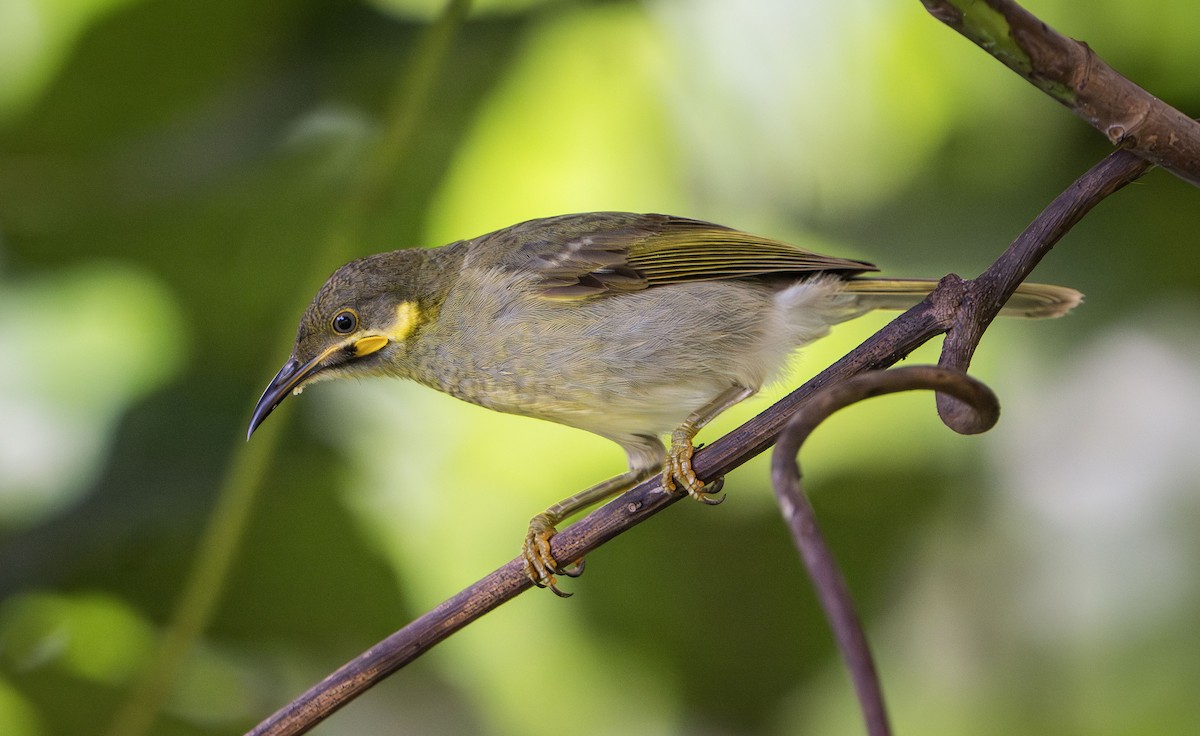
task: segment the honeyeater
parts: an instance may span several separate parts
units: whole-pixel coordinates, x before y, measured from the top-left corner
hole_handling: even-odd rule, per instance
[[[564,574],[549,549],[556,525],[573,513],[661,472],[663,488],[713,502],[692,470],[693,436],[719,413],[750,396],[779,373],[794,349],[826,334],[832,325],[879,308],[904,310],[932,291],[937,281],[862,277],[877,268],[867,262],[822,255],[793,245],[703,221],[657,214],[594,212],[530,220],[488,234],[430,249],[403,249],[356,259],[335,271],[302,314],[292,355],[269,384],[253,412],[249,434],[291,393],[324,378],[384,375],[410,379],[470,402],[504,412],[548,420],[586,430],[616,442],[628,453],[628,471],[560,502],[532,518],[522,548],[528,575],[539,585],[554,587],[555,574]],[[1023,284],[1001,313],[1034,318],[1061,316],[1081,301],[1077,290],[1057,286]]]

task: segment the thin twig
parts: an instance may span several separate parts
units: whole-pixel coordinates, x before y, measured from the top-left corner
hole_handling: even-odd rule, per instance
[[[994,395],[986,386],[963,373],[934,366],[909,366],[859,374],[818,393],[800,409],[781,434],[772,457],[772,483],[783,515],[810,576],[850,673],[870,736],[887,736],[891,733],[879,680],[866,638],[845,582],[818,527],[814,511],[802,490],[800,469],[796,457],[802,445],[817,426],[836,411],[864,399],[906,390],[925,389],[951,394],[975,411],[977,426],[990,429],[999,417],[999,405]]]
[[[939,365],[965,373],[984,332],[1003,304],[1054,245],[1098,203],[1148,171],[1151,165],[1134,153],[1122,150],[1112,153],[1078,179],[1043,210],[996,261],[970,284],[963,297],[969,302],[956,311],[954,321],[943,344]],[[939,393],[936,399],[939,415],[947,426],[963,434],[974,434],[973,420],[976,414],[948,394]]]
[[[920,0],[929,13],[970,40],[1100,131],[1115,145],[1134,151],[1137,155],[1200,187],[1200,123],[1160,100],[1110,67],[1086,44],[1060,34],[1012,0]]]

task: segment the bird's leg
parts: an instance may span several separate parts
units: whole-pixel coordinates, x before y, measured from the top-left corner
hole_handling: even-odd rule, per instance
[[[715,504],[721,501],[711,493],[700,490],[705,484],[697,478],[690,462],[694,452],[693,439],[702,428],[725,410],[754,394],[756,390],[744,386],[736,385],[725,390],[699,409],[691,413],[679,427],[671,433],[671,443],[662,476],[663,489],[674,493],[677,480],[692,498],[708,504]]]
[[[564,597],[570,596],[557,588],[555,575],[560,574],[572,577],[578,575],[581,568],[570,570],[562,569],[552,555],[550,541],[557,532],[556,525],[576,512],[623,492],[654,474],[654,469],[633,469],[582,491],[553,505],[531,519],[521,551],[525,561],[525,574],[539,587],[548,587],[557,595]]]

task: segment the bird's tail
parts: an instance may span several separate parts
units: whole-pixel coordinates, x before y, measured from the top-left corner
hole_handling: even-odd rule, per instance
[[[857,295],[861,306],[873,309],[886,309],[905,310],[913,306],[930,293],[937,285],[938,281],[922,279],[854,278],[846,282],[844,291]],[[1064,315],[1081,302],[1083,295],[1077,290],[1061,286],[1031,283],[1024,283],[1019,286],[1000,311],[1003,316],[1030,318],[1056,318]]]

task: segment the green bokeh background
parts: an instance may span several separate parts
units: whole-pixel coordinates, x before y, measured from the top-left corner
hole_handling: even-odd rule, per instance
[[[881,265],[889,275],[978,274],[1052,197],[1109,150],[1104,138],[908,1],[480,2],[459,29],[410,128],[396,114],[425,30],[442,6],[432,0],[0,0],[0,733],[18,736],[106,732],[168,627],[221,489],[243,461],[249,409],[285,356],[299,310],[331,270],[356,255],[465,238],[530,217],[607,208],[698,216]],[[1144,734],[1200,732],[1200,452],[1200,240],[1197,190],[1155,171],[1096,209],[1036,271],[1036,279],[1080,287],[1088,301],[1064,321],[996,323],[983,342],[974,371],[1000,394],[1005,414],[993,433],[964,439],[939,426],[928,396],[891,397],[835,416],[803,451],[808,488],[868,625],[898,732],[929,734]],[[322,384],[282,407],[254,438],[265,466],[245,532],[201,639],[186,657],[150,732],[182,736],[241,733],[352,656],[515,555],[530,515],[623,467],[617,447],[577,431],[486,412],[410,384]],[[595,553],[569,602],[529,593],[456,636],[318,727],[317,734],[860,734],[850,685],[771,498],[764,457],[728,478],[729,501],[717,509],[682,503]],[[1028,8],[1188,114],[1200,112],[1200,7],[1193,0],[1045,2]],[[887,316],[869,316],[804,352],[788,381],[723,417],[702,438],[734,426],[883,326]]]

